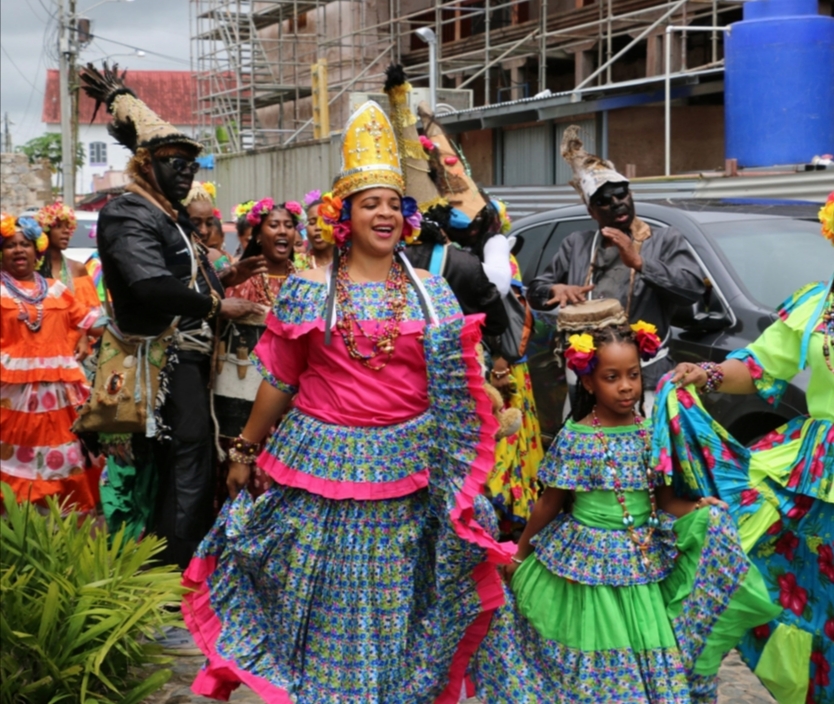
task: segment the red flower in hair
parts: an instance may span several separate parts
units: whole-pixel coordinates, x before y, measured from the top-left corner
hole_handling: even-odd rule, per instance
[[[647,361],[654,358],[657,354],[662,344],[662,342],[657,334],[657,327],[642,320],[630,326],[634,332],[640,353],[643,360]]]

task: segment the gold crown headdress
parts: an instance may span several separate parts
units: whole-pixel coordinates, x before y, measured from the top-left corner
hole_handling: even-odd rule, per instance
[[[405,186],[401,167],[396,136],[389,120],[382,108],[375,101],[368,101],[358,108],[349,119],[342,136],[341,170],[333,186],[333,196],[344,199],[357,192],[371,188],[379,187],[390,188],[403,195]]]
[[[130,150],[135,154],[140,147],[152,150],[164,145],[177,144],[188,146],[197,155],[202,149],[202,145],[164,120],[146,105],[124,82],[127,71],[119,75],[117,63],[111,69],[105,61],[102,71],[98,71],[91,62],[81,69],[79,73],[85,92],[96,101],[93,120],[101,104],[105,104],[114,119],[107,127],[109,133],[121,144]]]

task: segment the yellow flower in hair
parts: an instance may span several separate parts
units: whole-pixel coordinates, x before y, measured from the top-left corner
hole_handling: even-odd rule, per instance
[[[638,333],[642,332],[657,335],[657,329],[655,325],[654,325],[641,320],[636,323],[630,326],[634,333]]]
[[[571,335],[568,339],[569,346],[579,353],[586,354],[596,351],[596,349],[592,335],[585,333]]]
[[[210,196],[213,202],[216,198],[217,191],[216,186],[213,182],[203,182],[202,185],[203,187]]]
[[[36,249],[38,253],[44,253],[49,245],[49,241],[48,237],[45,233],[41,233],[35,241]]]

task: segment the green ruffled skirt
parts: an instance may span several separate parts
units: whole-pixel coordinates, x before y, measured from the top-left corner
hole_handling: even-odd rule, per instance
[[[572,516],[560,517],[537,535],[536,550],[514,574],[507,605],[495,615],[490,631],[477,656],[473,672],[479,694],[487,704],[525,704],[617,702],[663,704],[715,701],[716,675],[722,659],[748,629],[773,619],[774,609],[761,576],[743,555],[733,521],[718,508],[693,512],[679,520],[664,514],[648,554],[649,565],[643,565],[622,526],[622,513],[612,492],[578,493]],[[649,511],[648,495],[637,492],[628,496],[628,506],[643,534]]]

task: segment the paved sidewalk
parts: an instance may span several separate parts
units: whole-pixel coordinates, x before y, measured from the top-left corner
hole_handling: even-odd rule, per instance
[[[725,661],[720,672],[719,704],[776,704],[774,700],[740,659],[734,651]],[[145,700],[146,704],[208,704],[213,701],[192,694],[189,688],[190,683],[203,661],[202,657],[182,657],[173,664],[174,675],[165,687],[153,696]],[[231,697],[232,704],[260,704],[263,700],[242,685]],[[471,699],[463,704],[479,704],[478,700]]]

